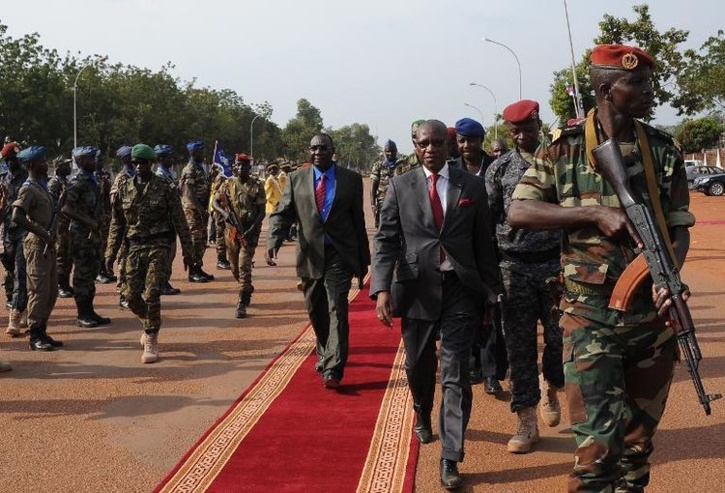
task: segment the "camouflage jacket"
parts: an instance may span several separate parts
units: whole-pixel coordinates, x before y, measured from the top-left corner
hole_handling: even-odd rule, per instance
[[[183,207],[188,208],[196,208],[197,204],[185,197],[183,191],[185,186],[188,185],[191,187],[192,193],[197,200],[202,209],[206,210],[209,202],[210,190],[210,182],[208,174],[202,165],[189,161],[182,170],[179,182],[179,187],[181,190]]]
[[[234,213],[241,223],[244,228],[249,228],[260,213],[264,213],[266,204],[266,196],[263,183],[259,180],[250,177],[245,184],[235,177],[226,180],[222,183],[217,192],[217,200],[224,201],[220,198],[225,192],[228,196],[230,205]]]
[[[110,189],[110,198],[111,206],[112,208],[116,198],[119,190],[128,180],[134,178],[126,169],[122,169],[115,178],[113,183]]]
[[[490,212],[494,223],[497,243],[499,250],[506,254],[544,252],[554,250],[558,252],[561,244],[561,231],[536,231],[512,228],[507,221],[507,213],[512,201],[512,195],[521,178],[528,169],[533,158],[530,154],[523,154],[514,149],[501,156],[490,164],[485,173],[485,181]]]
[[[586,156],[584,127],[580,125],[564,132],[548,146],[541,146],[534,157],[534,163],[526,172],[513,194],[513,199],[538,200],[558,204],[564,207],[583,207],[601,205],[613,207],[622,207],[613,189],[589,164]],[[612,323],[613,313],[607,307],[613,286],[635,254],[631,238],[621,240],[604,236],[597,228],[591,226],[568,230],[564,235],[561,260],[565,279],[565,287],[570,294],[567,299],[580,302],[571,312],[584,317],[606,323]],[[656,178],[659,184],[661,205],[669,228],[693,226],[696,218],[689,211],[689,197],[683,159],[670,136],[645,124],[645,131],[652,152]],[[638,143],[633,154],[624,155],[628,165],[627,171],[632,188],[641,193],[646,203],[651,207],[651,202],[647,191],[640,148]],[[636,296],[627,318],[632,324],[655,318],[654,307],[649,291],[652,285],[644,283],[641,296]]]
[[[378,181],[378,185],[376,197],[376,201],[377,205],[381,205],[386,193],[391,178],[396,175],[396,170],[400,162],[398,160],[393,167],[389,166],[386,161],[379,161],[374,163],[370,172],[370,178]]]
[[[398,160],[394,171],[394,175],[397,176],[401,175],[421,165],[415,153],[413,153],[408,156],[402,158]]]
[[[65,198],[65,205],[91,218],[98,219],[102,212],[102,206],[100,192],[100,187],[94,173],[88,173],[80,169],[70,181],[66,189]],[[84,224],[75,220],[71,220],[70,227],[71,232],[86,235],[89,231],[88,227]]]
[[[179,236],[184,255],[189,257],[192,253],[191,238],[178,195],[161,178],[151,174],[151,178],[141,193],[137,189],[134,178],[127,180],[118,190],[112,211],[112,218],[105,258],[114,260],[124,238],[128,239],[130,243],[145,246],[167,245],[176,232]]]

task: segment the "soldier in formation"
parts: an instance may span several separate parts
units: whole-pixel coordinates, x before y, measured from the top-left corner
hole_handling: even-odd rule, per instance
[[[188,163],[182,170],[179,185],[182,203],[195,254],[195,258],[199,259],[199,264],[191,267],[189,273],[189,282],[204,283],[214,280],[214,276],[203,271],[202,269],[204,253],[207,247],[208,237],[207,229],[209,216],[207,207],[209,203],[210,191],[210,178],[204,166],[203,152],[205,145],[200,140],[187,143],[187,150],[190,156]]]

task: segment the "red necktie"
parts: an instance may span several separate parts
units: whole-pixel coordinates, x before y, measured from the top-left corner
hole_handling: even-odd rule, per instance
[[[429,196],[435,223],[437,228],[440,232],[442,228],[444,216],[442,205],[437,189],[437,182],[439,175],[435,173],[431,175],[431,180],[432,184],[429,190]],[[440,249],[440,261],[442,264],[446,257],[445,253],[442,247]]]
[[[323,207],[324,207],[326,192],[325,175],[321,173],[319,181],[315,190],[315,200],[318,211],[322,216]]]

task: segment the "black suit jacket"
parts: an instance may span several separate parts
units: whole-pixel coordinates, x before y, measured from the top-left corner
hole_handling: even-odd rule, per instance
[[[268,247],[279,248],[284,241],[292,223],[298,222],[297,262],[296,269],[298,277],[318,279],[323,277],[325,262],[324,236],[327,235],[331,243],[353,274],[359,277],[365,275],[370,264],[370,252],[364,218],[362,177],[357,173],[336,165],[336,189],[333,203],[327,219],[324,224],[316,206],[315,198],[313,166],[298,170],[288,175],[282,197],[275,211],[271,214]]]
[[[495,303],[497,293],[501,292],[499,270],[491,233],[486,191],[483,180],[459,169],[449,167],[449,181],[447,193],[447,207],[441,232],[435,226],[424,171],[421,167],[391,180],[380,214],[380,226],[374,238],[374,251],[371,290],[372,298],[380,291],[391,291],[394,314],[401,317],[435,321],[440,317],[442,302],[442,278],[438,270],[440,265],[439,250],[441,245],[462,283],[480,295],[482,306]]]

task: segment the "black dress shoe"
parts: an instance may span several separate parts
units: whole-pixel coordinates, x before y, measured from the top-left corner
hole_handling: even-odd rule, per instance
[[[160,289],[160,295],[168,296],[171,295],[176,295],[180,293],[180,289],[174,288],[172,286],[168,285],[166,286],[162,286]]]
[[[340,379],[336,377],[333,375],[329,375],[324,377],[323,382],[324,387],[328,389],[334,390],[339,388],[340,386]]]
[[[216,265],[217,269],[222,270],[231,270],[231,265],[228,261],[224,260],[219,260]]]
[[[490,377],[485,377],[484,382],[484,390],[486,394],[492,395],[496,395],[500,393],[503,393],[503,389],[500,384],[498,380],[493,376],[488,376]]]
[[[40,338],[35,338],[30,340],[29,346],[31,350],[48,351],[53,351],[54,348],[52,344]]]
[[[484,380],[482,369],[478,368],[480,369],[471,370],[469,374],[469,379],[471,384],[473,385],[482,383]]]
[[[316,363],[314,368],[317,373],[322,373],[324,368],[323,365],[322,361],[318,359]]]
[[[61,341],[53,339],[51,336],[46,333],[44,333],[41,337],[41,339],[49,343],[54,348],[63,347],[64,343]]]
[[[448,490],[453,490],[458,488],[463,484],[463,480],[458,471],[457,462],[449,459],[441,459],[440,474],[441,485]]]
[[[61,298],[72,298],[74,295],[72,289],[64,287],[59,287],[58,290],[58,297]]]
[[[84,328],[93,328],[98,326],[99,325],[97,321],[91,317],[86,315],[82,315],[84,316],[79,316],[77,319],[77,325]]]
[[[111,323],[111,319],[110,318],[101,316],[95,312],[92,312],[90,315],[92,319],[94,319],[98,324],[99,325],[107,325]]]
[[[205,278],[208,283],[208,281],[212,281],[215,279],[214,275],[207,273],[200,268],[199,267],[198,273],[200,276]]]
[[[194,273],[189,275],[188,278],[189,282],[196,283],[204,283],[209,282],[209,279],[200,273],[196,272]]]
[[[431,422],[430,415],[422,415],[416,412],[416,423],[414,428],[414,432],[418,440],[422,444],[427,444],[433,441]]]

